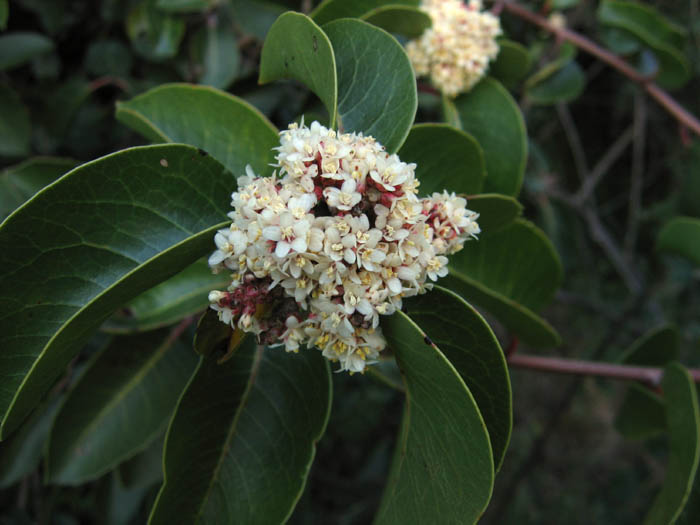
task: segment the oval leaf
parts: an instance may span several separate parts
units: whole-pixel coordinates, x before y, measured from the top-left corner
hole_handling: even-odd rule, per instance
[[[544,80],[529,87],[527,91],[527,95],[533,104],[548,105],[572,101],[577,98],[583,91],[585,87],[585,75],[578,64],[574,61],[571,61]]]
[[[276,129],[258,110],[243,100],[213,88],[183,84],[168,84],[153,89],[127,102],[117,102],[116,118],[154,142],[180,142],[193,145],[212,155],[236,176],[245,175],[245,165],[250,164],[257,174],[269,174],[273,169],[268,165],[275,161],[272,148],[280,144]]]
[[[362,15],[361,19],[366,21],[391,33],[403,35],[409,38],[417,38],[428,28],[432,25],[431,17],[426,13],[415,7],[398,5],[389,5],[376,8]]]
[[[31,133],[31,124],[29,112],[19,96],[15,91],[4,85],[0,85],[0,114],[3,116],[0,119],[0,157],[22,157],[29,154]]]
[[[663,398],[644,386],[633,384],[628,389],[614,422],[616,428],[626,439],[645,439],[659,435],[666,430],[666,408]]]
[[[337,114],[338,92],[338,85],[334,52],[328,37],[311,19],[301,13],[287,12],[278,18],[269,30],[262,50],[259,80],[260,84],[283,78],[292,78],[301,82],[317,95],[325,106],[330,117],[330,127],[334,126]]]
[[[503,461],[510,438],[512,423],[511,385],[505,358],[500,346],[491,329],[480,314],[460,297],[452,292],[436,285],[432,292],[409,299],[405,303],[406,314],[427,334],[458,372],[473,395],[487,428],[493,454],[495,468],[499,469]]]
[[[698,412],[698,400],[695,384],[685,368],[675,361],[666,367],[661,385],[664,393],[667,411],[667,424],[669,436],[669,459],[664,483],[643,523],[647,525],[655,525],[663,523],[673,523],[679,516],[691,491],[696,474],[700,457],[700,416]]]
[[[666,325],[651,330],[634,342],[624,353],[620,359],[621,363],[645,366],[664,366],[669,362],[677,359],[679,352],[680,336],[677,329],[674,326]]]
[[[47,157],[36,157],[27,160],[17,165],[9,167],[0,173],[0,222],[15,209],[25,202],[41,189],[54,181],[75,166],[77,162],[70,159]]]
[[[179,331],[175,329],[172,333],[161,331],[116,338],[94,359],[68,396],[56,417],[50,435],[47,463],[48,467],[47,478],[51,483],[76,485],[95,479],[144,449],[163,432],[172,414],[180,394],[196,366],[196,356],[188,345],[178,340]]]
[[[530,70],[532,63],[531,56],[526,48],[517,42],[505,39],[498,40],[499,52],[494,62],[490,64],[488,73],[508,87],[512,88],[518,84],[527,74]]]
[[[203,357],[180,401],[167,435],[164,458],[165,480],[151,514],[150,523],[284,523],[289,516],[302,492],[317,443],[325,430],[330,408],[331,390],[330,373],[327,360],[315,349],[290,354],[281,349],[256,348],[253,337],[247,337],[229,360],[219,365],[214,357]]]
[[[415,173],[420,183],[420,195],[424,196],[445,190],[465,194],[473,194],[481,191],[485,174],[483,152],[475,139],[462,131],[447,124],[417,124],[412,127],[398,154],[403,162],[416,163]]]
[[[233,176],[211,157],[200,155],[196,148],[182,145],[160,145],[126,150],[80,166],[41,192],[7,218],[0,229],[0,364],[0,414],[4,417],[0,431],[2,438],[23,420],[94,329],[122,304],[174,274],[212,250],[214,233],[226,223],[231,191],[236,188]]]
[[[209,17],[206,25],[193,35],[190,48],[193,59],[202,70],[197,72],[199,83],[225,90],[237,77],[240,65],[240,59],[236,37],[230,24],[218,17]]]
[[[487,175],[484,185],[484,191],[516,196],[520,189],[527,159],[527,137],[524,121],[519,108],[505,88],[495,79],[485,78],[469,92],[460,96],[453,101],[443,98],[444,104],[454,105],[454,109],[446,109],[446,113],[456,118],[460,128],[474,136],[484,151]]]
[[[551,300],[562,279],[562,267],[554,248],[541,230],[525,220],[518,219],[509,226],[497,232],[466,244],[463,250],[451,256],[450,269],[445,286],[456,291],[466,299],[486,308],[507,327],[526,342],[534,346],[554,345],[558,343],[558,337],[552,328],[534,314]]]
[[[359,17],[377,8],[388,5],[403,5],[417,7],[419,4],[419,0],[355,0],[351,1],[345,0],[324,0],[310,15],[318,25],[322,25],[339,18],[348,18]]]
[[[667,223],[660,232],[657,239],[657,249],[661,251],[679,255],[688,259],[694,263],[700,266],[700,219],[685,217],[676,217]]]
[[[118,333],[152,330],[170,325],[185,317],[202,311],[209,305],[208,294],[211,290],[226,288],[232,280],[228,274],[214,274],[204,258],[186,268],[181,272],[155,287],[147,291],[125,305],[121,315],[115,316],[101,327],[103,331]]]
[[[383,333],[394,352],[406,386],[407,395],[404,416],[391,470],[380,508],[375,521],[376,525],[412,523],[434,523],[437,515],[442,523],[475,523],[483,512],[491,496],[494,476],[493,459],[487,430],[473,397],[460,376],[435,344],[426,344],[425,335],[413,321],[400,310],[393,315],[382,318]]]
[[[53,41],[41,34],[28,32],[15,32],[6,35],[0,36],[0,71],[4,71],[21,65],[29,61],[37,56],[51,51],[54,47]]]
[[[481,229],[480,238],[491,234],[509,225],[521,215],[523,206],[516,199],[504,195],[496,194],[481,194],[469,197],[467,205],[468,209],[474,211],[479,214],[478,223]]]
[[[417,110],[417,96],[415,76],[408,58],[400,44],[388,33],[363,21],[344,18],[322,26],[334,47],[338,78],[338,128],[348,132],[360,132],[374,137],[391,153],[396,152],[408,135]]]

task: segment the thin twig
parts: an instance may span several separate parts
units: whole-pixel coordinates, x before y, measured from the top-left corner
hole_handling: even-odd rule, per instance
[[[606,152],[585,179],[579,190],[573,198],[577,206],[581,206],[587,201],[604,175],[609,171],[629,145],[634,137],[633,126],[624,131]]]
[[[659,386],[665,370],[661,368],[625,365],[581,360],[518,354],[513,354],[507,357],[508,364],[514,367],[555,373],[602,377],[617,379],[638,381],[652,387]],[[690,369],[688,371],[695,382],[700,382],[700,369]]]
[[[580,181],[584,181],[588,170],[588,165],[581,139],[572,116],[567,105],[559,102],[556,106],[557,113],[569,144],[578,176]]]
[[[644,154],[646,146],[646,126],[647,114],[645,97],[637,90],[634,102],[634,121],[633,126],[634,130],[633,153],[629,194],[629,203],[626,233],[623,244],[624,255],[627,261],[631,261],[638,236],[643,183],[644,165]]]
[[[554,26],[545,18],[519,5],[511,0],[507,0],[502,4],[505,10],[527,21],[540,27],[562,39],[568,41],[619,71],[633,81],[641,85],[647,93],[659,103],[669,113],[683,125],[700,135],[700,121],[676,102],[672,97],[653,82],[651,78],[641,74],[625,61],[582,35],[568,29]]]

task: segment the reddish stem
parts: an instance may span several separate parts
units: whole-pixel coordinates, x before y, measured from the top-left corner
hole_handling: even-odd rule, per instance
[[[582,35],[568,29],[555,27],[545,18],[509,0],[503,2],[503,9],[527,21],[540,27],[562,39],[568,41],[619,71],[633,81],[637,83],[668,112],[682,124],[690,129],[700,136],[700,121],[676,102],[671,96],[654,83],[650,77],[642,75],[625,61]]]
[[[516,367],[556,373],[604,377],[616,379],[639,381],[655,388],[659,386],[664,372],[663,368],[626,365],[558,358],[517,354],[507,356],[508,365]],[[694,382],[700,382],[700,369],[688,369]]]

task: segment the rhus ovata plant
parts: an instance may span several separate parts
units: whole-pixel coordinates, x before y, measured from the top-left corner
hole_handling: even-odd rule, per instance
[[[52,164],[52,181],[7,216],[0,228],[0,432],[6,450],[30,455],[33,469],[41,454],[36,445],[46,440],[44,478],[53,485],[80,485],[114,473],[114,490],[134,491],[137,507],[144,499],[143,486],[129,481],[146,461],[163,461],[149,505],[149,523],[285,523],[302,499],[316,451],[328,426],[335,380],[358,392],[377,381],[403,395],[403,413],[391,465],[374,518],[376,524],[475,523],[486,510],[510,440],[512,421],[511,388],[505,355],[491,325],[505,339],[544,349],[561,343],[556,330],[537,313],[551,301],[563,277],[560,259],[544,232],[521,216],[520,192],[528,155],[528,139],[521,110],[506,87],[523,78],[519,45],[503,39],[499,20],[475,0],[405,2],[325,0],[308,15],[283,11],[268,28],[259,54],[258,83],[312,94],[310,102],[278,128],[251,102],[218,88],[187,83],[165,83],[117,103],[115,119],[153,144],[128,148],[79,165]],[[146,2],[129,15],[136,51],[150,60],[161,60],[157,38],[184,32],[176,13],[216,8],[216,2],[159,2]],[[420,119],[417,76],[444,119],[439,123]],[[692,396],[669,378],[686,374],[680,366],[667,372],[668,393],[684,401]],[[0,454],[0,480],[8,486],[28,471],[5,468]],[[150,25],[144,11],[160,8],[169,14],[164,26]],[[233,80],[208,69],[205,76],[225,89]],[[65,393],[66,370],[81,372]],[[674,507],[673,494],[661,495],[660,507]]]

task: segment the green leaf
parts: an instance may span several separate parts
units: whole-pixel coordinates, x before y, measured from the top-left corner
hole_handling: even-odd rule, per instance
[[[9,9],[8,0],[0,0],[0,30],[6,30],[9,14]]]
[[[435,344],[426,344],[424,332],[403,312],[398,311],[391,316],[382,318],[383,333],[394,352],[405,383],[407,393],[402,426],[395,450],[393,463],[380,508],[375,521],[376,525],[414,523],[434,523],[437,515],[441,523],[475,523],[483,512],[491,496],[494,476],[494,463],[486,426],[472,395],[459,374]]]
[[[415,173],[420,183],[420,194],[424,196],[445,190],[465,194],[473,194],[481,191],[485,174],[484,157],[483,152],[475,139],[463,131],[446,124],[417,124],[412,127],[398,154],[403,162],[416,163]]]
[[[696,474],[700,455],[700,417],[698,411],[698,400],[695,385],[687,370],[676,361],[667,366],[661,384],[666,402],[667,412],[667,424],[669,436],[669,457],[664,484],[646,516],[643,523],[650,525],[665,523],[673,523],[679,516],[691,491]]]
[[[600,4],[597,15],[601,23],[610,27],[626,31],[641,41],[653,50],[660,64],[660,71],[654,80],[661,86],[670,89],[682,87],[691,77],[691,66],[683,52],[687,38],[685,30],[669,21],[653,8],[636,2],[605,0]]]
[[[251,34],[260,40],[264,40],[270,28],[277,18],[287,10],[284,6],[263,0],[229,0],[233,12],[240,27],[247,34]]]
[[[85,61],[85,68],[88,73],[97,76],[110,76],[127,77],[130,73],[133,63],[132,54],[126,45],[120,41],[115,39],[108,39],[91,42],[87,49]]]
[[[285,523],[302,493],[316,446],[327,425],[332,393],[328,363],[316,349],[306,349],[296,354],[286,353],[282,348],[270,349],[256,348],[254,338],[249,336],[227,361],[219,365],[214,357],[204,357],[181,398],[168,432],[164,454],[165,481],[151,514],[150,523]]]
[[[53,42],[45,36],[38,33],[26,32],[15,32],[0,36],[0,71],[4,71],[24,64],[34,58],[38,56],[53,50],[54,46]]]
[[[578,49],[571,42],[563,42],[558,48],[556,58],[550,61],[529,77],[525,83],[525,87],[528,88],[546,80],[572,61],[576,57]]]
[[[2,117],[0,120],[0,157],[21,157],[29,154],[31,133],[31,122],[28,110],[17,93],[9,87],[0,84],[0,113]]]
[[[640,40],[626,30],[613,27],[607,27],[603,26],[600,32],[601,39],[607,48],[617,54],[624,55],[630,55],[639,51],[641,46]]]
[[[468,199],[467,208],[479,214],[478,223],[481,229],[480,237],[490,234],[499,230],[504,227],[509,225],[521,215],[523,207],[516,199],[504,195],[496,194],[482,194],[472,196]]]
[[[126,31],[134,50],[140,55],[147,59],[154,61],[162,61],[174,57],[177,53],[185,31],[185,21],[156,9],[154,0],[146,0],[135,5],[128,14],[126,21]]]
[[[354,131],[374,136],[391,153],[396,152],[408,134],[417,111],[417,99],[416,82],[412,67],[406,54],[396,39],[381,29],[359,20],[344,19],[325,24],[323,28],[333,45],[338,75],[338,128],[348,132]]]
[[[432,292],[405,301],[406,313],[427,335],[437,346],[461,376],[474,398],[486,425],[493,453],[494,465],[497,471],[502,464],[510,438],[512,423],[511,386],[506,361],[498,341],[489,326],[480,314],[460,297],[452,292],[439,286],[435,286]]]
[[[688,259],[694,263],[700,266],[700,219],[688,217],[676,217],[669,221],[662,229],[659,233],[657,239],[657,249],[663,252],[679,255]]]
[[[156,7],[160,10],[167,12],[182,13],[202,12],[215,5],[216,0],[156,0]]]
[[[0,442],[0,489],[5,489],[18,482],[25,476],[37,468],[39,464],[54,416],[60,404],[59,399],[56,398],[38,407],[35,411],[11,437],[5,441]]]
[[[679,352],[680,338],[678,331],[674,326],[669,325],[665,325],[651,330],[635,341],[623,354],[620,359],[621,363],[638,365],[643,366],[662,367],[671,361],[678,359]]]
[[[615,425],[622,435],[630,439],[643,439],[657,435],[666,430],[666,408],[662,398],[644,386],[633,384],[629,388],[616,418]],[[661,367],[678,358],[679,348],[679,334],[676,328],[668,324],[651,330],[637,340],[624,352],[620,358],[621,363],[644,366],[656,366]]]
[[[8,167],[0,173],[0,223],[8,215],[44,187],[53,182],[76,165],[76,161],[69,159],[50,157],[34,157],[14,166]]]
[[[498,40],[499,52],[495,61],[489,65],[489,74],[503,83],[507,87],[512,88],[516,86],[527,74],[530,70],[532,65],[531,57],[527,49],[522,45],[516,42],[505,39]]]
[[[198,81],[203,84],[222,89],[228,88],[238,75],[240,66],[240,59],[237,40],[231,25],[216,17],[208,18],[207,25],[193,35],[191,42],[191,53],[195,62],[202,70],[197,72]]]
[[[224,289],[231,283],[230,275],[226,273],[214,275],[206,260],[201,259],[166,281],[140,295],[125,305],[123,313],[114,317],[102,326],[102,330],[113,333],[122,333],[146,331],[164,327],[172,324],[185,317],[202,311],[209,305],[208,293],[215,289]]]
[[[257,174],[269,174],[273,171],[269,164],[275,161],[272,149],[280,143],[277,130],[259,111],[243,100],[213,88],[183,84],[167,84],[151,90],[126,102],[117,102],[116,118],[151,140],[158,142],[180,142],[193,145],[212,155],[236,176],[245,175],[245,165],[250,164]]]
[[[484,151],[487,174],[484,186],[485,191],[515,196],[519,193],[527,160],[527,135],[523,118],[519,108],[505,88],[497,81],[491,78],[485,78],[470,91],[451,101],[443,99],[447,105],[453,104],[454,108],[447,111],[458,119],[458,127],[474,136]]]
[[[625,438],[634,440],[645,439],[656,436],[666,431],[666,408],[663,398],[644,386],[633,384],[628,389],[615,420],[615,427]]]
[[[161,145],[129,149],[82,165],[39,193],[5,220],[0,230],[0,413],[3,418],[1,436],[5,436],[23,420],[95,328],[122,304],[181,270],[212,250],[214,232],[226,224],[231,191],[235,189],[235,178],[213,159],[200,154],[196,148],[182,145]]]
[[[451,256],[449,274],[444,279],[444,286],[457,292],[467,300],[487,309],[511,331],[533,346],[551,346],[559,343],[557,333],[534,313],[549,302],[560,284],[562,276],[562,267],[554,248],[541,230],[525,220],[518,219],[509,226],[477,240],[468,242],[463,250]]]
[[[355,0],[351,1],[343,0],[325,0],[312,11],[310,15],[318,25],[322,25],[339,18],[358,18],[377,8],[389,5],[402,5],[416,7],[419,5],[419,0]]]
[[[527,95],[532,103],[543,105],[549,105],[562,102],[568,102],[574,100],[580,96],[584,89],[586,80],[585,75],[578,64],[574,61],[572,61],[544,80],[527,89]]]
[[[115,338],[91,363],[79,381],[70,392],[54,421],[50,437],[47,464],[47,478],[51,483],[77,485],[97,478],[144,449],[163,432],[172,414],[180,394],[196,366],[196,356],[188,345],[178,340],[178,332],[156,331],[150,333]]]
[[[386,5],[374,9],[362,15],[360,18],[365,21],[389,32],[403,35],[409,38],[418,38],[427,28],[431,27],[432,23],[430,16],[426,13],[415,7],[404,5]]]
[[[337,118],[338,84],[334,52],[330,41],[324,32],[308,17],[300,13],[288,12],[279,17],[269,30],[262,51],[260,68],[259,83],[263,84],[277,79],[292,78],[301,82],[317,95],[325,106],[330,116],[330,125],[334,126]]]

